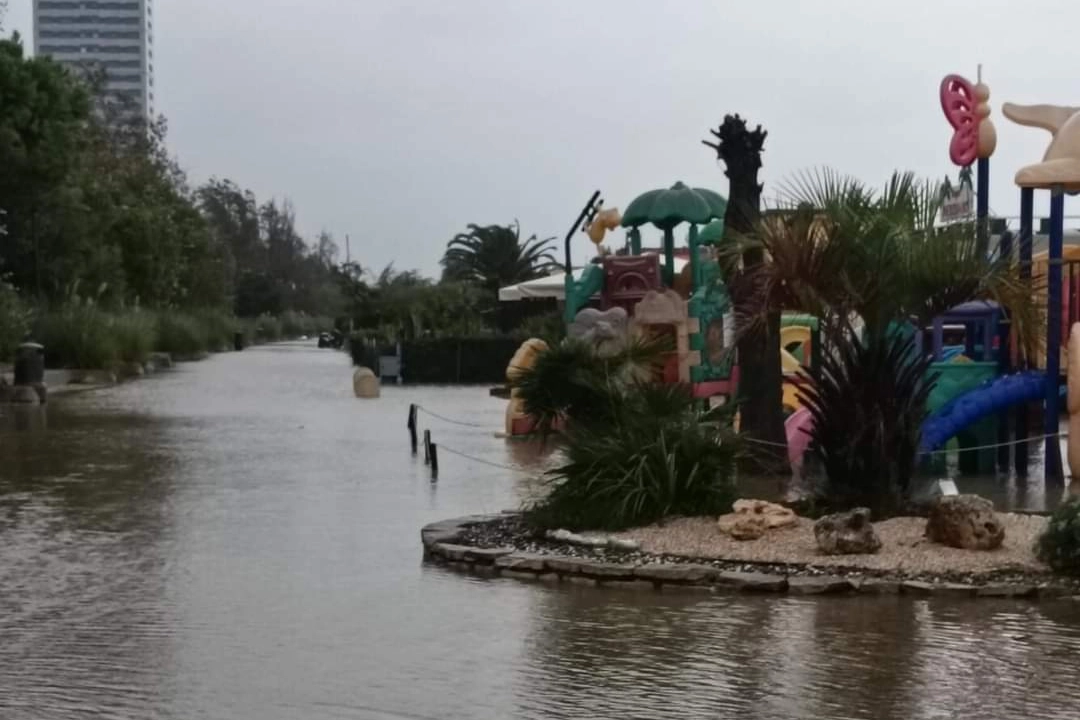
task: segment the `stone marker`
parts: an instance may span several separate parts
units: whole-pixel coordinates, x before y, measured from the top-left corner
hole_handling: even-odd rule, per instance
[[[354,372],[353,381],[354,394],[358,398],[372,399],[380,397],[380,389],[379,380],[371,369],[364,367],[360,367]]]

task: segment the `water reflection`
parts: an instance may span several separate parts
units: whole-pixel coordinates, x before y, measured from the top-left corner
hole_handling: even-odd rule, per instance
[[[557,460],[550,445],[498,439],[505,405],[479,388],[386,388],[378,401],[353,399],[345,355],[301,346],[274,346],[218,357],[115,389],[55,399],[46,410],[0,409],[0,718],[15,720],[93,717],[252,720],[308,718],[713,718],[809,718],[1072,717],[1080,694],[1067,679],[1080,671],[1080,618],[1071,603],[925,602],[899,598],[813,599],[670,595],[468,578],[421,562],[417,528],[438,518],[514,507],[536,487],[536,474]],[[411,457],[404,422],[410,402],[470,425],[421,416],[438,443],[459,453],[442,455],[439,481],[432,484],[421,458]],[[995,478],[980,480],[1027,503],[1037,503],[1041,481],[1013,490]]]

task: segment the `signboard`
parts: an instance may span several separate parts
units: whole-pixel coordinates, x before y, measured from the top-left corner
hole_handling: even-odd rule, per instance
[[[974,216],[975,200],[975,194],[969,185],[962,185],[958,188],[945,193],[941,209],[941,222],[948,223],[970,220]]]
[[[945,224],[964,221],[970,221],[975,215],[975,194],[973,187],[970,165],[961,169],[958,180],[958,185],[954,186],[947,176],[944,180],[941,187],[942,204],[940,214],[940,221]]]

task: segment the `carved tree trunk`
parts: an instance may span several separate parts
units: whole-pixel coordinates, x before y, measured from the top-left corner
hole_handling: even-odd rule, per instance
[[[762,442],[754,443],[748,469],[755,472],[783,474],[789,473],[782,403],[782,374],[780,358],[780,313],[778,308],[769,312],[764,322],[747,323],[747,318],[754,315],[761,306],[761,299],[753,297],[755,269],[765,261],[763,249],[750,249],[743,253],[741,270],[731,279],[730,288],[736,311],[738,345],[740,413],[740,429],[748,437]],[[749,130],[745,120],[737,115],[726,115],[719,129],[710,131],[717,142],[704,141],[725,164],[730,186],[725,222],[725,237],[737,237],[755,232],[761,217],[760,204],[762,186],[757,180],[766,133],[759,124],[755,130]]]

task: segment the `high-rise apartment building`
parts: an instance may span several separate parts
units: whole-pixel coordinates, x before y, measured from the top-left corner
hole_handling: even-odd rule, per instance
[[[36,54],[50,56],[62,64],[93,72],[103,73],[105,93],[108,97],[119,98],[148,117],[154,114],[153,0],[34,0],[34,45]]]

